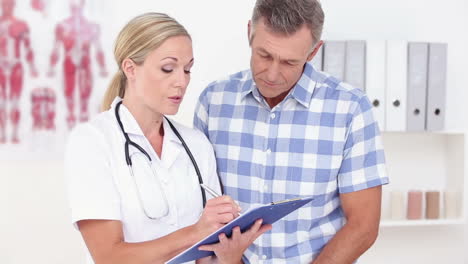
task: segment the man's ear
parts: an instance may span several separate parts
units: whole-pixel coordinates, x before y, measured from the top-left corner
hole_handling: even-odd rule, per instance
[[[247,32],[248,34],[248,38],[249,46],[251,45],[251,37],[252,23],[250,19],[248,22],[248,32]]]
[[[320,49],[324,43],[321,39],[316,45],[313,50],[309,55],[307,59],[307,61],[311,61],[315,56]]]
[[[136,71],[136,64],[131,59],[127,58],[125,59],[124,59],[121,65],[122,70],[128,80],[132,80],[135,79]]]

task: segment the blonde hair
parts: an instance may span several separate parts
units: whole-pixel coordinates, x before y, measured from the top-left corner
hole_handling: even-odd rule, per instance
[[[127,58],[131,59],[136,65],[142,65],[149,53],[157,48],[166,40],[171,37],[178,36],[186,36],[191,38],[185,28],[174,19],[165,14],[152,12],[143,14],[134,18],[126,24],[117,37],[114,50],[114,56],[119,69],[113,78],[104,96],[101,107],[102,112],[110,109],[112,102],[117,96],[124,98],[127,83],[127,79],[121,68],[122,62]]]

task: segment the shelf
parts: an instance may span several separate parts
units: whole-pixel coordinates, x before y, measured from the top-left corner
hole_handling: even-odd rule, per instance
[[[433,134],[438,135],[463,135],[467,132],[455,130],[448,130],[446,131],[403,131],[381,131],[382,134],[416,134],[414,135],[421,134],[425,134],[429,135]]]
[[[461,218],[459,219],[448,219],[426,220],[385,220],[381,221],[380,226],[381,227],[394,227],[415,226],[429,226],[456,225],[462,225],[466,224],[465,220]]]
[[[412,190],[426,191],[431,190],[440,191],[440,214],[445,216],[444,192],[448,191],[456,193],[457,199],[457,210],[461,216],[467,203],[466,196],[467,185],[465,168],[466,158],[465,152],[466,142],[466,134],[454,131],[434,132],[385,132],[382,137],[387,161],[387,168],[391,184],[383,188],[382,203],[382,227],[425,226],[453,226],[466,224],[463,217],[454,219],[448,218],[433,220],[408,220],[404,219],[396,220],[391,219],[392,214],[405,216],[407,209],[407,191]],[[392,191],[404,192],[400,213],[392,212],[392,206],[391,195]],[[424,210],[425,202],[423,197],[422,205]]]

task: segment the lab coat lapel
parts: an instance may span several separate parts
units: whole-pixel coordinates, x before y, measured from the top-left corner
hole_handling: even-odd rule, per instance
[[[162,155],[162,161],[164,165],[166,168],[170,168],[181,154],[183,154],[184,149],[180,141],[174,133],[166,119],[165,118],[163,122],[164,130],[164,135]]]

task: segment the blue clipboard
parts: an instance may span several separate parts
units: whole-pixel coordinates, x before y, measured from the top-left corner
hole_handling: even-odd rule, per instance
[[[200,245],[213,244],[219,242],[218,235],[224,233],[229,237],[231,236],[233,228],[237,226],[241,227],[241,232],[248,230],[254,223],[258,219],[263,218],[263,224],[272,224],[287,215],[308,203],[312,201],[313,197],[308,197],[306,198],[298,198],[290,199],[256,207],[250,209],[238,217],[200,241],[171,259],[165,264],[177,264],[186,262],[213,255],[215,253],[211,251],[201,251],[197,249]]]

